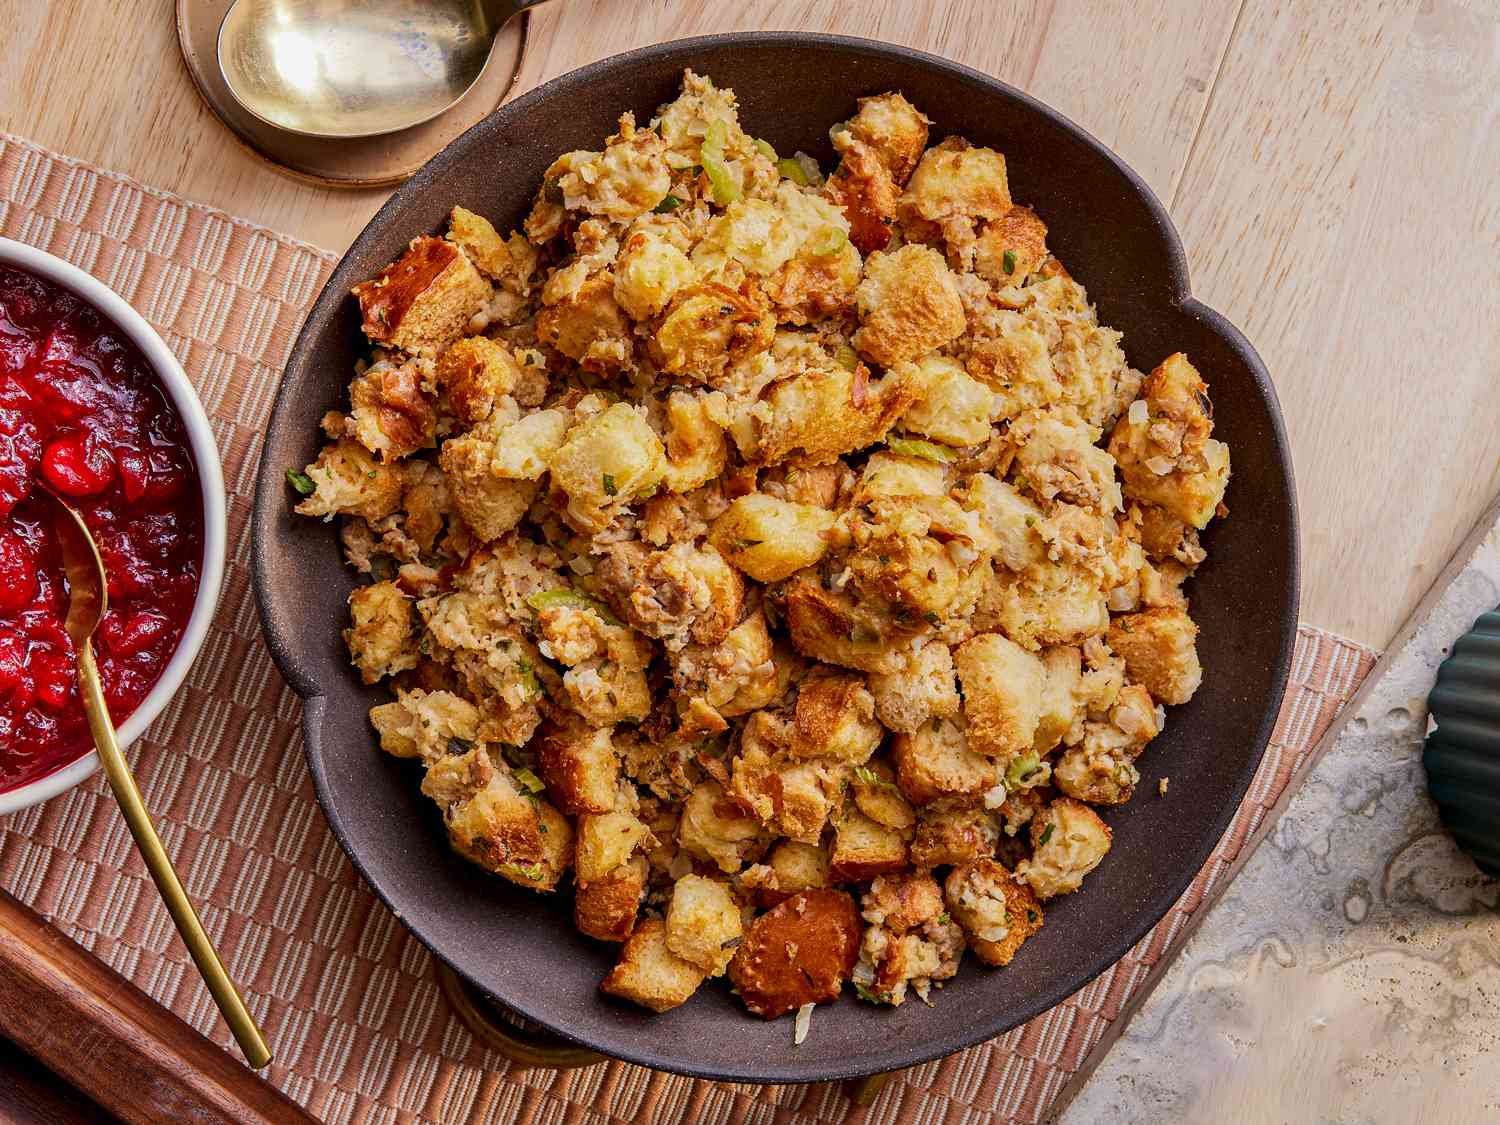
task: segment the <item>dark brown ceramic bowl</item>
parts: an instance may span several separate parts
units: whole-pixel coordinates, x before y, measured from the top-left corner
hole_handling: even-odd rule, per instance
[[[389,200],[345,255],[309,316],[286,370],[266,437],[254,512],[254,582],[272,655],[305,704],[306,749],[317,792],[335,834],[372,887],[431,950],[499,1003],[557,1032],[620,1059],[688,1074],[757,1082],[828,1080],[906,1067],[994,1036],[1065,998],[1119,958],[1166,912],[1206,861],[1253,777],[1282,697],[1294,637],[1298,600],[1296,507],[1287,445],[1271,382],[1254,350],[1231,324],[1190,298],[1183,250],[1159,201],[1119,159],[1069,121],[1015,89],[948,61],[875,42],[823,36],[755,34],[718,36],[653,46],[587,66],[520,97],[453,142]],[[705,987],[685,1006],[660,1016],[611,1001],[596,988],[616,952],[575,932],[568,894],[535,897],[452,855],[435,808],[419,791],[416,768],[378,752],[365,712],[383,693],[359,685],[340,641],[353,574],[341,561],[333,528],[295,516],[282,473],[315,457],[320,414],[343,405],[353,363],[363,350],[350,286],[376,273],[418,233],[438,232],[454,203],[479,211],[505,227],[520,223],[545,168],[564,150],[597,147],[626,108],[643,120],[675,94],[685,66],[736,90],[745,127],[783,152],[805,149],[831,165],[828,126],[851,115],[858,96],[899,89],[934,119],[934,140],[951,131],[1006,153],[1014,197],[1034,206],[1049,225],[1051,246],[1098,304],[1101,321],[1122,329],[1131,363],[1147,370],[1174,350],[1185,350],[1212,385],[1218,434],[1232,446],[1231,515],[1208,532],[1209,558],[1190,587],[1206,680],[1191,704],[1171,711],[1165,732],[1143,756],[1140,797],[1108,814],[1114,848],[1080,893],[1049,903],[1045,927],[1003,972],[967,964],[930,1007],[914,1001],[894,1010],[845,999],[815,1012],[808,1041],[793,1049],[791,1020],[766,1023],[746,1014],[722,985]],[[1162,776],[1172,778],[1166,800],[1155,793]]]

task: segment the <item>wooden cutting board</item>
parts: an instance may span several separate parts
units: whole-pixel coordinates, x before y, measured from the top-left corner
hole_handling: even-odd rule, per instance
[[[230,1054],[206,1038],[6,892],[0,891],[0,1032],[14,1047],[0,1052],[0,1082],[8,1071],[21,1075],[12,1088],[0,1089],[0,1118],[60,1125],[70,1121],[122,1120],[147,1125],[190,1120],[196,1125],[316,1125],[315,1120]],[[29,1067],[22,1051],[42,1065]],[[70,1096],[69,1085],[84,1096]]]

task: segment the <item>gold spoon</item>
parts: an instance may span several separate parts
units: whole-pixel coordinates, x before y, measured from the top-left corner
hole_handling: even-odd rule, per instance
[[[541,0],[280,0],[235,0],[220,25],[216,51],[220,71],[233,97],[255,117],[293,133],[328,138],[368,137],[403,130],[438,116],[466,94],[483,71],[498,33],[505,24]]]
[[[69,590],[69,604],[65,627],[76,648],[80,694],[94,741],[110,785],[144,861],[191,956],[249,1064],[258,1070],[272,1061],[268,1046],[226,971],[187,896],[147,812],[124,755],[117,742],[91,646],[91,637],[107,609],[107,578],[96,544],[77,510],[44,487],[37,490],[53,508],[51,525],[60,543]]]

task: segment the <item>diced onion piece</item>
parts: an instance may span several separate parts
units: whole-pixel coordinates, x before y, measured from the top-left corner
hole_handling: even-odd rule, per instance
[[[1144,399],[1136,399],[1131,403],[1128,413],[1129,422],[1133,425],[1143,425],[1148,421],[1149,413],[1147,405]]]
[[[1002,783],[998,783],[983,794],[983,806],[988,810],[997,809],[1004,805],[1008,795],[1005,785]]]
[[[800,1046],[806,1039],[809,1033],[811,1016],[815,1007],[814,1003],[809,1002],[799,1008],[795,1018],[794,1027],[794,1046]]]
[[[1154,474],[1160,476],[1169,475],[1173,470],[1173,463],[1164,456],[1157,455],[1145,459],[1144,464]]]
[[[830,227],[825,235],[810,247],[812,255],[823,257],[836,253],[849,243],[847,232],[837,227]]]

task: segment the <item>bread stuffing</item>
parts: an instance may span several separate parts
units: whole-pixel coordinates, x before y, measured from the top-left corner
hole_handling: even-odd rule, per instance
[[[971,953],[981,972],[1024,956],[1052,898],[1076,892],[1110,852],[1110,810],[1134,797],[1142,754],[1203,680],[1189,582],[1207,555],[1200,531],[1224,514],[1230,450],[1214,436],[1209,377],[1179,351],[1132,367],[1124,344],[1048,245],[1047,217],[1012,199],[1006,153],[949,135],[897,91],[863,99],[830,131],[835,169],[747,134],[734,92],[688,70],[678,97],[641,122],[628,112],[598,150],[562,153],[544,175],[526,216],[487,216],[455,205],[444,230],[416,235],[400,258],[354,289],[367,349],[310,465],[289,467],[299,514],[339,522],[346,559],[360,576],[344,636],[354,677],[391,693],[371,710],[372,746],[405,760],[461,857],[530,892],[571,896],[576,927],[616,957],[602,991],[659,1013],[685,1003],[707,982],[769,1020],[852,994],[874,1005],[931,1002]]]

